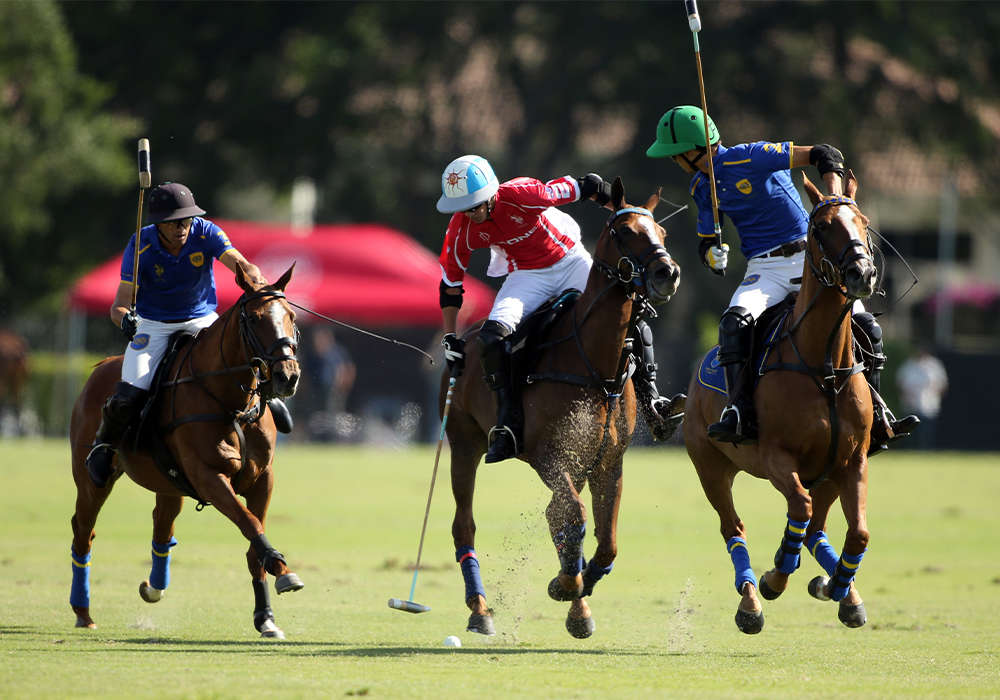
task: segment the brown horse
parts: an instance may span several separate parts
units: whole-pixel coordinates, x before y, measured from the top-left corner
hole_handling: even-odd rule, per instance
[[[537,358],[537,369],[523,392],[524,448],[519,458],[530,464],[553,494],[545,513],[561,564],[561,572],[548,586],[554,600],[571,602],[565,626],[574,637],[587,638],[595,628],[585,596],[590,595],[596,582],[610,571],[617,552],[616,529],[622,482],[622,460],[635,428],[636,399],[628,371],[629,352],[625,340],[638,313],[652,313],[651,303],[666,303],[678,288],[680,269],[663,247],[665,233],[650,214],[659,202],[659,194],[649,197],[644,209],[627,206],[620,177],[612,186],[613,212],[598,241],[587,286],[570,313],[563,316],[549,332]],[[456,508],[452,531],[466,586],[465,602],[471,611],[467,630],[493,635],[492,612],[487,605],[475,552],[475,527],[472,506],[477,466],[487,447],[487,435],[496,418],[495,397],[479,371],[468,369],[457,381],[446,430],[451,448],[451,479]],[[587,513],[579,492],[589,482],[598,546],[589,563],[583,560],[583,542]],[[469,366],[478,368],[481,349],[476,331],[470,333],[465,355]],[[441,390],[442,411],[449,377],[443,376]]]
[[[140,585],[140,595],[148,602],[158,602],[169,581],[170,548],[175,545],[174,522],[182,508],[184,494],[210,504],[234,522],[251,544],[246,556],[255,595],[254,625],[263,637],[285,638],[275,623],[266,585],[266,573],[274,576],[277,593],[301,589],[304,585],[264,536],[264,522],[272,491],[276,428],[264,401],[270,396],[292,396],[299,380],[295,315],[282,293],[292,275],[292,267],[273,285],[254,286],[239,273],[236,280],[244,292],[236,304],[181,349],[167,369],[158,400],[148,418],[182,476],[180,483],[158,467],[148,449],[137,450],[128,438],[116,456],[117,470],[105,488],[97,488],[90,479],[85,461],[100,420],[102,405],[120,379],[122,356],[108,358],[94,368],[73,409],[70,432],[73,475],[77,490],[72,546],[73,574],[71,601],[78,627],[96,627],[90,615],[89,565],[96,518],[119,476],[125,472],[133,481],[157,495],[153,513],[152,564],[151,578]],[[237,497],[245,497],[246,507]]]
[[[717,420],[725,403],[725,395],[703,383],[697,370],[691,381],[684,428],[685,443],[708,499],[719,515],[722,535],[734,564],[737,590],[742,596],[736,615],[737,626],[747,634],[761,631],[764,620],[747,546],[747,532],[733,505],[732,485],[739,470],[769,481],[787,500],[787,526],[772,569],[762,575],[759,590],[764,599],[774,599],[786,588],[789,575],[797,568],[803,541],[832,580],[819,576],[809,584],[809,593],[822,600],[840,600],[839,618],[848,627],[860,627],[866,620],[864,607],[853,580],[869,539],[866,520],[867,456],[873,417],[871,394],[853,349],[851,310],[854,300],[868,298],[875,290],[877,273],[867,235],[868,220],[853,201],[859,183],[849,172],[845,195],[825,196],[805,177],[805,187],[812,204],[801,290],[761,368],[754,403],[759,422],[759,439],[757,445],[720,443],[707,437],[707,426]],[[842,556],[828,543],[824,530],[829,509],[839,496],[848,525]]]
[[[19,334],[7,329],[0,329],[0,411],[12,411],[19,419],[29,372],[28,355],[28,344]]]

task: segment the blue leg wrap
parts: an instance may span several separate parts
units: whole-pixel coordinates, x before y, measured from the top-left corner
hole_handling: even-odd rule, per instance
[[[742,595],[742,590],[745,583],[750,582],[757,588],[758,582],[750,565],[750,559],[746,541],[742,538],[738,537],[733,537],[727,540],[726,546],[732,560],[735,571],[735,584],[737,592]]]
[[[855,576],[862,560],[865,552],[856,555],[842,554],[837,564],[835,573],[832,577],[830,589],[830,596],[832,600],[839,601],[846,597],[851,583]]]
[[[90,580],[89,582],[91,552],[82,557],[73,552],[71,547],[72,571],[72,580],[70,600],[71,605],[76,607],[89,608],[90,600]]]
[[[588,596],[592,594],[594,587],[598,581],[611,572],[614,566],[614,562],[605,567],[600,568],[594,565],[592,561],[587,564],[583,570],[583,577],[584,587],[582,596]]]
[[[800,566],[800,553],[809,521],[800,522],[788,517],[786,526],[781,544],[775,555],[774,564],[777,570],[784,574],[791,574]]]
[[[583,543],[586,531],[586,525],[582,524],[578,526],[566,526],[555,535],[553,539],[561,565],[561,573],[574,576],[582,571],[585,564],[583,554]]]
[[[456,551],[456,560],[460,563],[465,584],[465,600],[467,601],[481,594],[485,599],[485,590],[481,578],[478,560],[475,552],[472,547],[462,547]]]
[[[169,569],[171,548],[177,545],[177,541],[173,536],[166,544],[159,544],[154,541],[152,543],[152,566],[149,581],[152,587],[159,590],[164,590],[168,587],[170,578]]]
[[[806,542],[806,547],[820,565],[830,577],[834,576],[839,558],[839,556],[835,549],[829,544],[826,533],[822,531],[816,531]]]

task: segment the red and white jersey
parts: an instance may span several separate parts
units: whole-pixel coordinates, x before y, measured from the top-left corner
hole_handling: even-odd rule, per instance
[[[560,260],[578,243],[546,215],[545,210],[552,206],[559,206],[578,201],[580,194],[578,181],[570,175],[544,183],[534,178],[517,178],[501,184],[496,195],[496,204],[489,219],[479,225],[460,212],[453,214],[449,223],[439,261],[444,282],[449,286],[461,285],[473,250],[494,246],[506,256],[508,273],[520,269],[544,269]]]

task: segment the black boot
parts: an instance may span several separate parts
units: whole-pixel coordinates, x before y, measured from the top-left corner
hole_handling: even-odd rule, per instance
[[[869,384],[873,406],[873,419],[868,456],[872,456],[888,449],[889,443],[909,435],[920,422],[917,416],[909,415],[897,420],[880,394],[880,380],[881,370],[885,368],[886,357],[883,351],[883,341],[882,330],[874,315],[868,312],[852,315],[852,328],[857,350],[865,367],[864,374]]]
[[[266,403],[271,412],[277,431],[287,434],[292,431],[294,423],[288,408],[281,398],[275,397],[268,400]]]
[[[519,452],[518,440],[519,430],[516,402],[510,380],[507,349],[502,337],[498,339],[490,334],[485,326],[479,337],[485,342],[493,340],[483,347],[481,361],[486,383],[496,393],[498,408],[497,424],[489,431],[489,446],[485,458],[485,463],[493,463],[516,457]]]
[[[148,392],[125,382],[119,382],[113,395],[106,400],[102,412],[102,421],[96,433],[92,448],[86,459],[86,463],[91,480],[99,488],[104,488],[113,472],[113,460],[118,444],[132,421],[138,414],[144,403]]]
[[[647,323],[639,318],[636,323],[637,337],[640,347],[638,352],[633,352],[637,362],[636,370],[632,377],[637,396],[638,407],[654,440],[659,441],[668,441],[683,420],[686,395],[678,394],[669,399],[660,396],[656,385],[657,365],[655,361],[652,332]]]
[[[707,430],[709,436],[714,439],[735,444],[756,439],[756,433],[752,402],[748,398],[750,390],[747,366],[751,351],[754,317],[745,307],[733,306],[724,313],[720,321],[718,359],[725,372],[729,403],[723,411],[719,421],[709,426]]]

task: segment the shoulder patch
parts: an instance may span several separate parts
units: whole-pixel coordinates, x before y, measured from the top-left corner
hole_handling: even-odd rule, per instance
[[[752,186],[748,179],[745,178],[735,183],[735,185],[739,192],[745,195],[750,195],[752,192]]]

